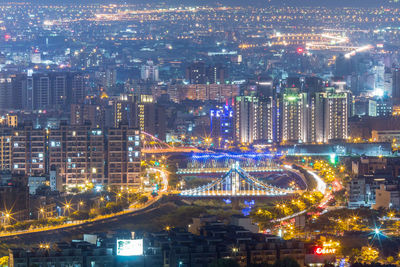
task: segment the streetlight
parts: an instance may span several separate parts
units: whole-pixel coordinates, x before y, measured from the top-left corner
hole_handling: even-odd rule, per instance
[[[68,210],[69,212],[70,207],[71,208],[70,204],[66,203],[68,204],[65,204],[64,209],[64,217],[66,213]]]
[[[40,216],[43,218],[44,216],[44,208],[40,208],[38,215],[38,221]]]
[[[232,250],[233,253],[235,257],[236,257],[239,250],[237,247],[233,247]]]
[[[83,200],[82,202],[81,200],[78,204],[78,210],[80,210],[80,206],[83,206],[84,204]]]
[[[102,195],[99,200],[99,207],[101,207],[103,202],[105,201],[105,199]]]
[[[7,225],[10,223],[10,217],[11,217],[9,213],[7,213],[9,212],[5,213],[5,219],[4,224]]]

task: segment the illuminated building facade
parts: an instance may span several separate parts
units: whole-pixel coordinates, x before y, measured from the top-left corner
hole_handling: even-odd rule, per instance
[[[13,129],[9,128],[1,128],[0,137],[0,170],[10,170],[16,174],[31,176],[36,176],[47,174],[52,171],[56,171],[58,176],[61,177],[63,185],[74,185],[90,183],[96,184],[136,186],[140,183],[139,177],[140,167],[140,129],[130,127],[122,122],[119,128],[104,129],[91,127],[90,123],[79,125],[68,125],[62,121],[57,129],[36,129],[29,123]]]
[[[232,106],[226,105],[210,110],[210,135],[215,144],[219,148],[223,147],[233,140],[234,130],[234,122],[233,118],[234,112]]]
[[[114,127],[118,127],[122,123],[126,123],[131,126],[135,126],[137,121],[136,118],[137,114],[136,109],[136,104],[132,101],[120,100],[118,100],[113,103],[114,126]]]
[[[149,61],[151,60],[147,61],[146,65],[142,65],[141,70],[141,79],[146,80],[155,81],[159,81],[159,73],[158,66],[156,65],[154,65],[153,61]]]
[[[0,135],[0,170],[5,171],[10,171],[12,168],[12,149],[11,145],[12,145],[11,141],[12,137],[12,129],[8,128],[1,128]]]
[[[338,140],[346,140],[348,137],[348,119],[350,111],[350,107],[351,95],[349,92],[341,91],[332,91],[326,93],[325,108],[325,132],[324,134],[325,138],[325,142],[328,142]]]
[[[108,184],[112,185],[127,186],[140,186],[140,159],[141,155],[140,150],[140,130],[138,129],[129,128],[128,125],[122,124],[117,128],[109,129],[107,138],[108,138],[107,166],[108,168]]]
[[[225,83],[226,75],[226,71],[224,67],[220,64],[215,64],[217,65],[207,67],[206,76],[207,74],[207,82],[210,84],[223,84]]]
[[[236,132],[235,134],[237,142],[249,144],[255,141],[265,141],[271,143],[274,139],[274,129],[275,125],[274,114],[274,102],[272,97],[243,96],[237,96],[235,104],[235,124]]]
[[[236,131],[235,135],[236,137],[236,141],[241,143],[248,144],[253,143],[258,137],[258,129],[259,109],[259,101],[258,97],[254,96],[237,96],[235,103],[235,127]]]
[[[307,104],[307,93],[299,93],[296,88],[291,88],[286,90],[282,97],[281,114],[281,128],[282,142],[286,142],[301,143],[307,141],[307,112],[306,108]]]
[[[45,162],[47,137],[46,130],[42,129],[34,129],[32,124],[27,123],[13,132],[12,143],[12,169],[13,173],[24,175],[37,175],[46,173],[46,162]]]
[[[275,102],[273,98],[274,97],[260,97],[259,108],[259,113],[260,115],[258,123],[259,127],[258,140],[267,141],[265,142],[272,143],[275,139],[275,132],[276,122],[274,114],[275,106]]]
[[[17,127],[18,125],[18,117],[17,115],[13,115],[7,114],[6,118],[7,122],[7,126],[10,127]]]
[[[138,104],[138,111],[139,123],[139,127],[141,131],[145,131],[147,127],[146,127],[149,122],[149,118],[148,120],[146,117],[151,106],[153,106],[154,99],[153,99],[152,95],[141,95],[140,97],[140,101]]]
[[[323,115],[325,97],[325,93],[320,92],[314,93],[309,95],[308,116],[307,120],[308,130],[307,141],[310,143],[319,143],[324,142],[324,113]]]
[[[156,103],[152,95],[140,95],[140,101],[137,102],[137,111],[135,119],[139,121],[135,125],[135,127],[139,127],[141,131],[146,132],[164,141],[166,137],[166,124],[167,118],[166,120],[165,110],[163,106]]]
[[[188,80],[190,84],[205,84],[206,82],[206,67],[204,62],[195,62],[188,66],[186,70],[186,80]]]
[[[22,105],[24,109],[33,110],[54,109],[60,109],[64,108],[66,104],[82,102],[85,96],[85,78],[81,73],[63,72],[53,73],[36,73],[30,76],[25,76],[26,82],[22,89]]]
[[[391,99],[387,98],[383,99],[377,99],[376,104],[376,116],[379,117],[387,117],[392,115],[392,104]]]
[[[105,159],[105,139],[102,129],[90,128],[90,125],[68,125],[64,123],[57,129],[52,129],[49,133],[48,141],[49,145],[48,151],[49,157],[49,166],[51,170],[56,170],[63,179],[64,184],[72,185],[75,184],[83,184],[88,182],[92,182],[96,184],[104,184],[104,179],[105,169],[104,165]]]
[[[93,127],[96,128],[101,128],[105,126],[105,114],[106,110],[105,109],[102,105],[90,104],[71,104],[70,117],[70,121],[72,125],[81,125],[85,123],[86,122],[90,122]]]

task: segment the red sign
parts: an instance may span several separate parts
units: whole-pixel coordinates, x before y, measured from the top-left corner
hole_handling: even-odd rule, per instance
[[[320,255],[335,254],[336,250],[336,248],[328,248],[320,247],[316,247],[314,251],[314,254]]]

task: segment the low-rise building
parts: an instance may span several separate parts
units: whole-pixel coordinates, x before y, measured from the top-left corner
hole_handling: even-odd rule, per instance
[[[42,245],[38,248],[27,251],[20,248],[9,249],[9,267],[16,267],[41,266],[72,266],[89,267],[96,266],[103,267],[114,266],[114,259],[113,250],[108,248],[97,247],[87,242],[81,241],[77,242],[73,242],[69,244],[65,243],[59,243],[54,247],[50,247],[50,245]]]
[[[395,209],[399,209],[400,207],[400,188],[399,184],[395,183],[397,184],[381,184],[379,189],[376,189],[375,194],[375,205],[373,205],[373,208],[376,209],[383,208],[388,209],[390,208]]]
[[[38,189],[43,186],[46,186],[47,179],[46,176],[32,176],[28,177],[28,180],[29,194],[32,195],[36,194],[37,189]]]

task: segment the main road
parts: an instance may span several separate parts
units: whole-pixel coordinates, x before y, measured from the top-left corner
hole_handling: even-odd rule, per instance
[[[0,233],[0,242],[15,243],[22,242],[25,244],[29,243],[52,242],[60,241],[63,236],[69,236],[77,234],[87,233],[100,230],[105,225],[112,225],[117,226],[126,223],[135,223],[135,221],[141,220],[147,216],[153,217],[161,215],[156,211],[159,209],[166,206],[171,205],[171,203],[164,203],[163,196],[158,196],[147,203],[142,207],[138,209],[129,209],[116,214],[100,217],[95,219],[60,225],[53,227],[33,229],[25,231],[21,231],[9,233]],[[112,227],[107,227],[107,231],[113,229]]]

